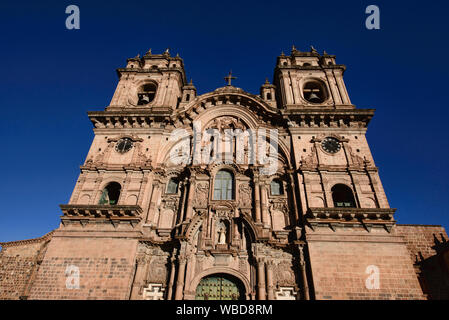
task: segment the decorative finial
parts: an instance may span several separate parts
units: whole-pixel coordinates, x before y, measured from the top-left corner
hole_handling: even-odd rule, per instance
[[[152,53],[151,52],[151,48],[147,51],[146,55],[151,55]]]
[[[178,58],[180,57],[178,52],[176,55],[177,59]]]
[[[135,58],[134,56],[134,59],[139,59],[140,58],[140,54],[137,54]]]
[[[164,53],[165,54],[171,54],[169,52],[169,48],[167,48]]]
[[[193,82],[191,77],[189,84],[189,85],[193,85]]]
[[[317,51],[311,44],[310,49],[311,47],[311,52],[316,53],[317,53]]]
[[[328,55],[328,54],[324,49],[323,54],[324,55]]]
[[[231,86],[231,81],[232,79],[236,79],[236,77],[233,77],[232,74],[232,70],[231,70],[228,75],[229,76],[227,76],[224,78],[226,82],[228,82],[227,86]]]
[[[282,58],[283,57],[285,56],[285,55],[283,51],[281,53]]]
[[[268,77],[266,77],[265,84],[270,84],[270,83],[268,79]]]
[[[297,50],[295,46],[293,44],[292,46],[292,51],[296,51]]]

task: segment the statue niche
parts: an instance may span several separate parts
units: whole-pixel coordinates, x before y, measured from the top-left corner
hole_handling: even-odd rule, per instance
[[[229,238],[229,233],[230,229],[229,226],[229,222],[226,220],[220,220],[216,222],[215,235],[215,240],[216,248],[219,249],[227,249],[228,247]]]

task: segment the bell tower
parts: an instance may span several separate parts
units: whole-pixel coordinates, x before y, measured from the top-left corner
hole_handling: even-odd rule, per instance
[[[278,94],[279,106],[288,110],[294,110],[312,108],[326,108],[343,109],[354,108],[349,98],[343,79],[343,75],[346,67],[335,63],[335,56],[325,53],[321,56],[312,46],[310,52],[302,52],[298,50],[293,46],[290,57],[283,54],[278,57],[274,77],[274,83],[278,89]]]
[[[321,55],[312,46],[310,52],[301,52],[293,46],[290,57],[282,54],[278,57],[274,75],[274,80],[277,90],[277,102],[282,114],[287,117],[298,174],[303,215],[310,214],[312,208],[330,208],[345,207],[386,210],[392,215],[394,210],[390,209],[365,135],[368,124],[374,114],[374,109],[357,109],[350,101],[343,79],[343,74],[346,68],[343,64],[336,64],[335,56],[325,53]]]
[[[117,69],[117,72],[120,79],[110,104],[105,110],[110,111],[138,108],[144,109],[165,107],[174,110],[177,108],[183,96],[183,88],[187,85],[184,68],[183,61],[179,56],[171,57],[168,48],[163,54],[152,54],[151,49],[142,57],[138,56],[128,59],[126,67]]]

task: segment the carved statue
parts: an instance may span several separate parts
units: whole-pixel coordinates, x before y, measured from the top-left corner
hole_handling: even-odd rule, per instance
[[[219,239],[218,244],[226,244],[226,231],[222,227],[219,231]]]

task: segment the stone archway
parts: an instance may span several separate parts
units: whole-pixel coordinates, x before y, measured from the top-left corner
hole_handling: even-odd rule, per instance
[[[226,273],[216,273],[203,277],[200,281],[196,288],[195,300],[245,300],[245,286],[238,278]]]

